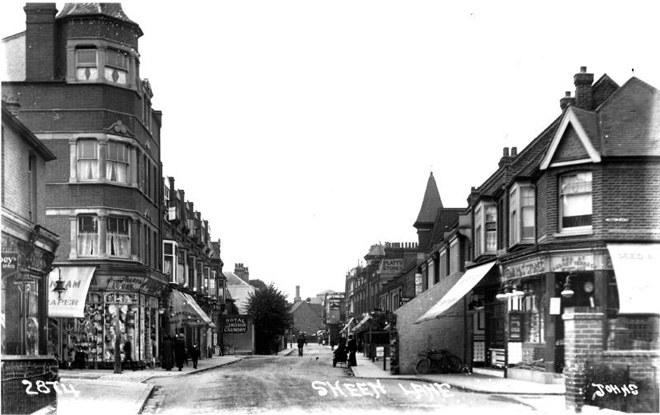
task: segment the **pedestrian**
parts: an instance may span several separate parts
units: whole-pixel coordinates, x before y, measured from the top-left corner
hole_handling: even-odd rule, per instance
[[[163,344],[162,367],[168,371],[172,369],[174,365],[174,347],[172,339],[169,335],[165,335]]]
[[[349,354],[348,361],[348,367],[357,366],[356,360],[357,344],[356,340],[352,334],[350,334],[347,346]]]
[[[195,369],[197,368],[198,360],[201,354],[198,346],[195,342],[192,347],[190,352],[190,356],[193,364],[193,368]]]
[[[130,366],[133,371],[135,371],[135,365],[132,356],[132,347],[131,338],[130,335],[124,345],[124,362],[125,366],[130,360]]]
[[[181,372],[184,362],[186,359],[186,351],[185,342],[182,335],[176,338],[174,346],[174,354],[176,365]]]
[[[302,336],[298,336],[297,341],[298,351],[299,357],[302,357],[303,355],[303,349],[305,342],[304,338]]]

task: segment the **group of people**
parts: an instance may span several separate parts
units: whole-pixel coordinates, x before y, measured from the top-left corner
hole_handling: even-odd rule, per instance
[[[182,371],[184,364],[188,366],[188,355],[193,362],[193,368],[197,368],[200,352],[198,345],[195,342],[189,352],[186,347],[185,339],[182,334],[174,335],[174,338],[168,335],[165,336],[163,343],[163,348],[162,367],[168,371],[172,370],[175,364],[179,371]]]
[[[333,350],[333,366],[335,366],[337,362],[347,362],[349,367],[353,366],[357,366],[356,357],[356,353],[358,349],[356,340],[352,334],[350,334],[348,343],[344,337],[339,339],[337,350]]]

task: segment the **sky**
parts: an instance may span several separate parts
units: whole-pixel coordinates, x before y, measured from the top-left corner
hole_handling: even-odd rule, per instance
[[[152,83],[154,108],[164,113],[161,134],[164,175],[175,177],[176,185],[210,223],[212,240],[221,240],[224,271],[232,271],[236,262],[249,267],[250,278],[272,283],[293,301],[297,285],[304,300],[328,289],[343,292],[346,273],[360,262],[374,243],[418,241],[414,226],[430,172],[434,174],[445,207],[466,207],[471,186],[479,186],[493,173],[505,147],[523,148],[560,114],[559,100],[567,90],[574,94],[573,76],[583,66],[598,79],[605,73],[621,85],[634,76],[660,89],[658,1],[396,1],[386,0],[286,1],[206,1],[184,2],[131,0],[121,3],[128,17],[139,24],[145,35],[139,40],[140,74]],[[23,2],[5,0],[0,7],[0,38],[25,30]]]

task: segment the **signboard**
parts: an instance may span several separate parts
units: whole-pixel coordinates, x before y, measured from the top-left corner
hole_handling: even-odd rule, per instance
[[[399,302],[399,307],[401,307],[409,302],[412,298],[410,297],[400,297]]]
[[[552,297],[554,298],[550,298],[550,315],[560,315],[561,313],[561,298],[559,297]]]
[[[521,336],[521,314],[517,313],[509,313],[509,340],[514,341],[520,341],[522,337]]]
[[[12,253],[3,253],[2,256],[2,272],[16,271],[18,268],[18,254]]]
[[[248,327],[247,319],[243,317],[225,317],[223,324],[223,333],[247,333]]]
[[[508,264],[503,266],[503,274],[505,279],[519,278],[538,274],[546,272],[548,270],[546,258],[536,258],[509,265]]]
[[[416,295],[420,295],[422,292],[422,274],[420,273],[416,273],[415,276],[415,293]]]
[[[385,348],[382,346],[377,346],[376,349],[376,357],[380,357],[378,358],[384,357],[385,353]]]
[[[380,266],[380,270],[381,275],[386,277],[389,276],[393,276],[397,274],[403,270],[404,266],[404,261],[401,257],[400,259],[382,259]]]

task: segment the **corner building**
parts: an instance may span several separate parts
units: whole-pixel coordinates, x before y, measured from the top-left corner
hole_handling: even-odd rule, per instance
[[[131,340],[133,361],[149,362],[158,357],[161,297],[169,282],[162,272],[160,222],[162,216],[160,142],[161,113],[151,108],[152,90],[147,80],[141,79],[138,40],[143,34],[138,24],[129,19],[119,3],[66,3],[59,15],[54,3],[29,3],[25,5],[26,31],[2,40],[10,53],[9,80],[3,83],[3,93],[16,99],[21,107],[17,116],[57,158],[47,165],[45,200],[47,227],[60,237],[61,242],[50,278],[51,290],[60,278],[66,289],[58,299],[51,291],[48,306],[49,323],[48,346],[65,366],[112,367],[118,347],[123,361],[125,341]]]

